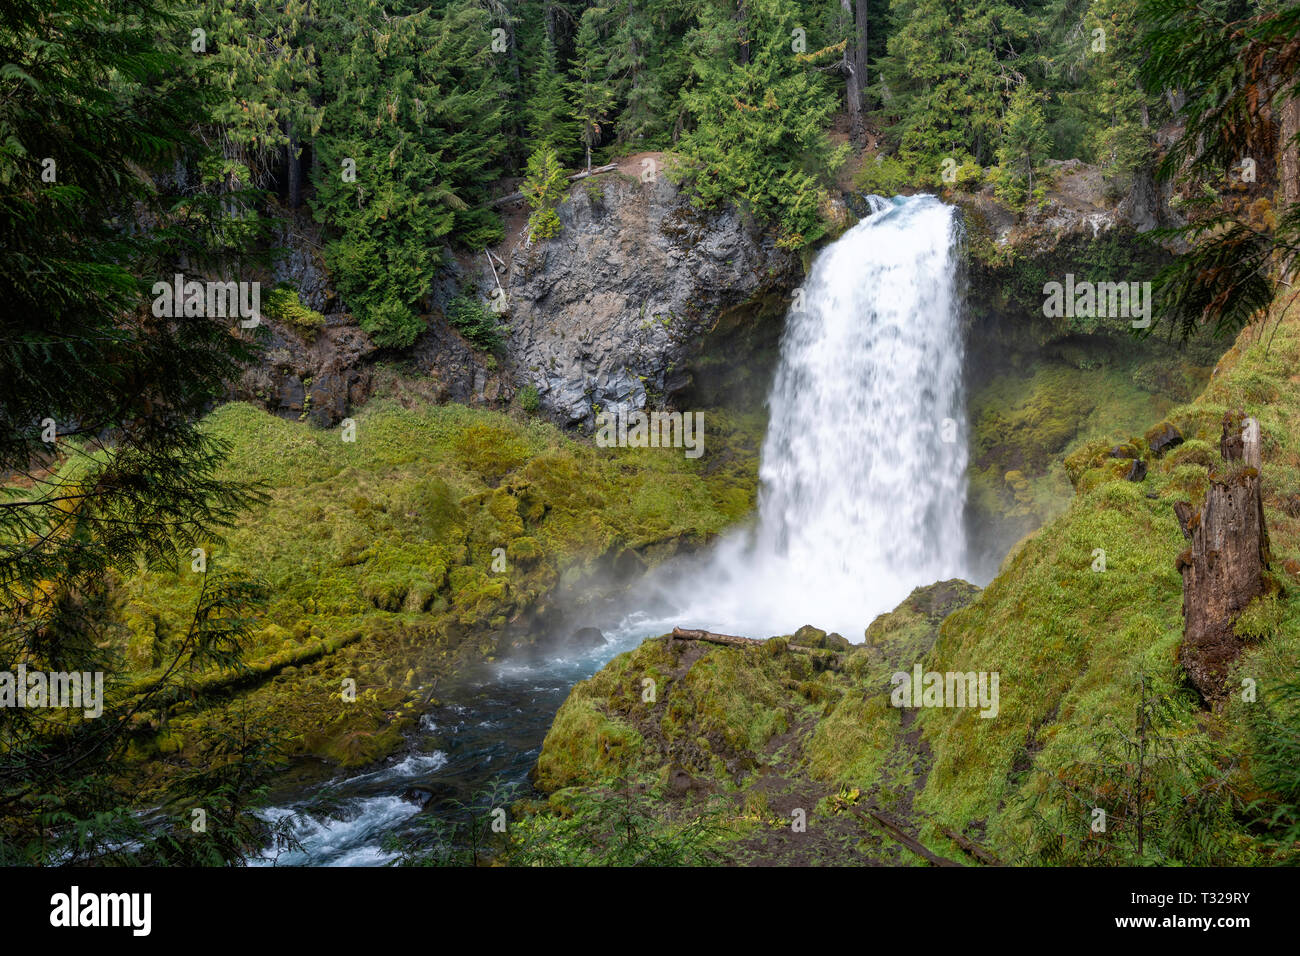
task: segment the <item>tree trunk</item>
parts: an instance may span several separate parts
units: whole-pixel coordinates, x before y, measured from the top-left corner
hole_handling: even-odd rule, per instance
[[[856,143],[861,141],[862,135],[861,98],[862,74],[859,70],[860,58],[855,36],[846,45],[841,66],[846,78],[846,104],[850,119],[850,138]],[[852,0],[840,0],[846,23],[853,21],[854,15],[852,7]],[[864,6],[866,0],[858,0],[859,9]]]
[[[290,209],[295,210],[301,206],[302,198],[302,176],[300,148],[295,128],[291,123],[288,130],[287,161],[288,200]]]
[[[864,97],[869,84],[868,67],[868,44],[869,36],[868,13],[868,0],[855,0],[856,43],[854,45],[854,69],[858,79],[860,101]]]
[[[745,0],[738,0],[736,14],[734,18],[737,23],[738,55],[738,63],[743,66],[748,65],[750,57],[749,41],[747,36]]]
[[[1281,109],[1279,173],[1281,191],[1282,215],[1292,209],[1300,200],[1300,142],[1296,141],[1300,134],[1300,90],[1293,87],[1289,92],[1295,94],[1284,103]],[[1281,274],[1286,281],[1293,281],[1300,273],[1300,264],[1293,259],[1282,264]]]
[[[1185,522],[1192,545],[1178,557],[1177,565],[1183,576],[1184,637],[1178,657],[1190,680],[1208,703],[1218,702],[1227,694],[1226,679],[1230,665],[1238,659],[1246,642],[1234,633],[1235,622],[1249,602],[1264,591],[1264,574],[1269,562],[1269,547],[1262,502],[1260,470],[1262,450],[1258,421],[1238,413],[1225,415],[1220,450],[1226,461],[1240,464],[1231,474],[1212,480],[1202,508]]]

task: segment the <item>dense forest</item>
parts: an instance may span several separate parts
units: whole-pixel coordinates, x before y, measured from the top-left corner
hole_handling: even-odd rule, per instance
[[[350,646],[361,612],[334,630],[293,629],[354,584],[367,613],[447,613],[453,632],[503,628],[502,591],[476,570],[500,542],[522,569],[511,614],[547,593],[563,572],[535,555],[591,538],[714,536],[748,511],[756,481],[720,488],[736,456],[755,455],[750,423],[728,420],[721,465],[696,472],[599,460],[572,435],[445,411],[418,420],[383,411],[389,504],[332,445],[257,424],[243,410],[216,409],[243,368],[258,360],[266,332],[151,313],[155,284],[181,272],[237,280],[267,267],[285,234],[313,229],[333,287],[374,346],[398,356],[430,328],[433,292],[457,257],[514,242],[503,201],[518,191],[528,203],[525,244],[556,238],[572,178],[643,155],[700,210],[732,208],[779,250],[806,259],[843,231],[834,204],[844,194],[985,193],[1014,216],[1042,207],[1061,161],[1078,160],[1099,172],[1108,202],[1166,188],[1182,220],[1153,233],[1173,254],[1159,276],[1156,333],[1230,338],[1288,304],[1300,238],[1300,6],[1285,0],[462,0],[10,0],[0,12],[0,433],[0,669],[108,673],[107,720],[19,707],[0,714],[0,863],[237,864],[294,839],[285,821],[258,814],[302,725],[284,727],[274,706],[235,711],[178,762],[154,773],[139,737],[167,739],[167,717]],[[1260,775],[1229,798],[1203,782],[1229,773],[1211,757],[1160,780],[1171,803],[1197,792],[1196,818],[1158,846],[1099,862],[1235,862],[1293,855],[1300,819],[1294,705],[1228,734],[1273,734],[1254,758]],[[217,557],[231,528],[250,554],[263,544],[243,519],[270,501],[296,516],[274,532],[288,539],[323,519],[316,502],[297,498],[301,474],[250,482],[228,463],[274,477],[291,447],[322,474],[353,470],[339,513],[384,547],[382,579],[306,586],[293,574],[312,559],[307,543],[269,572]],[[529,823],[526,862],[555,862],[608,807],[597,801],[556,823]],[[457,593],[450,610],[407,583],[401,514],[419,515],[420,561]],[[500,330],[471,289],[447,318],[483,353],[500,347]],[[261,292],[267,314],[307,334],[326,321],[287,286]],[[141,592],[162,607],[146,650],[122,637],[125,606]],[[382,717],[432,699],[402,665],[392,683],[412,685],[366,705]],[[271,606],[278,640],[312,644],[249,662]],[[649,862],[699,862],[677,851],[706,837],[692,829]],[[205,564],[195,591],[157,582],[191,563]],[[428,478],[399,472],[411,447],[437,464]],[[336,569],[363,564],[362,545],[344,542]],[[624,505],[621,490],[635,480],[651,505]],[[396,624],[382,633],[395,647],[417,639]],[[505,515],[504,493],[537,496]],[[584,856],[582,862],[647,862],[643,857]],[[334,749],[358,766],[381,754]],[[1098,862],[1081,842],[1065,862]],[[189,807],[204,807],[205,828],[190,827]],[[157,807],[184,820],[160,827]],[[1138,707],[1157,713],[1143,683]]]

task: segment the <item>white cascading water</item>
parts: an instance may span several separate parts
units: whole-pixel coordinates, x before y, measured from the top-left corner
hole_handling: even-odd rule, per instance
[[[790,632],[805,623],[836,631],[857,642],[873,617],[896,606],[915,587],[964,573],[965,567],[964,503],[967,450],[962,382],[961,295],[959,276],[961,229],[952,209],[929,195],[889,200],[871,196],[873,213],[818,255],[789,315],[770,398],[770,423],[761,456],[758,524],[752,531],[721,541],[706,564],[672,586],[679,624],[759,637]]]

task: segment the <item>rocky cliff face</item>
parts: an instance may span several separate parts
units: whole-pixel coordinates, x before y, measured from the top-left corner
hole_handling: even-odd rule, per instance
[[[308,419],[326,428],[337,423],[370,395],[372,364],[379,359],[404,362],[430,379],[436,400],[503,406],[529,385],[537,391],[540,411],[566,425],[592,424],[598,410],[668,405],[685,394],[715,398],[720,388],[732,389],[736,367],[750,374],[774,360],[786,295],[802,274],[798,255],[779,249],[737,210],[698,211],[665,176],[652,183],[614,172],[575,186],[558,211],[564,229],[553,239],[529,243],[525,231],[502,256],[508,265],[493,272],[485,257],[445,257],[449,266],[427,299],[429,328],[409,350],[380,351],[355,323],[329,282],[320,257],[318,229],[303,218],[278,238],[286,251],[273,267],[270,282],[292,282],[305,306],[325,314],[325,326],[312,335],[267,318],[270,334],[263,364],[246,372],[231,396],[256,401],[282,417]],[[459,294],[473,294],[488,300],[499,279],[507,295],[506,346],[498,356],[474,348],[444,318],[446,305]],[[701,349],[726,352],[726,363],[710,362]]]
[[[712,330],[724,312],[789,290],[800,276],[799,259],[764,237],[733,208],[708,213],[695,210],[666,176],[648,184],[616,172],[575,187],[558,212],[564,229],[555,239],[530,243],[522,238],[511,254],[505,285],[510,306],[509,358],[518,384],[537,389],[542,408],[567,423],[589,422],[598,409],[637,408],[668,402],[696,382],[690,365],[705,334]]]

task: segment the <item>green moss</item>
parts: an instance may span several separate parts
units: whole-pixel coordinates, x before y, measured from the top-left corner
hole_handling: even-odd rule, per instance
[[[709,417],[711,431],[703,458],[598,449],[574,440],[547,423],[457,406],[419,406],[378,397],[355,415],[355,442],[344,441],[341,432],[285,421],[240,402],[220,407],[205,420],[204,429],[229,445],[227,475],[263,483],[269,499],[209,549],[209,566],[256,573],[272,595],[254,640],[245,649],[246,671],[205,674],[199,720],[221,723],[236,705],[272,715],[289,732],[292,748],[351,764],[380,757],[401,740],[391,730],[406,704],[419,704],[430,681],[467,663],[497,654],[511,621],[566,579],[576,584],[605,565],[606,557],[634,546],[646,564],[672,554],[682,542],[713,537],[752,506],[757,470],[748,450],[757,446],[721,412]],[[128,684],[144,687],[187,622],[201,580],[184,565],[175,572],[144,572],[120,584],[122,617],[107,624],[132,668]],[[397,693],[390,706],[360,724],[341,694],[345,680],[354,681],[359,695]],[[501,548],[508,557],[502,571],[495,560]]]

